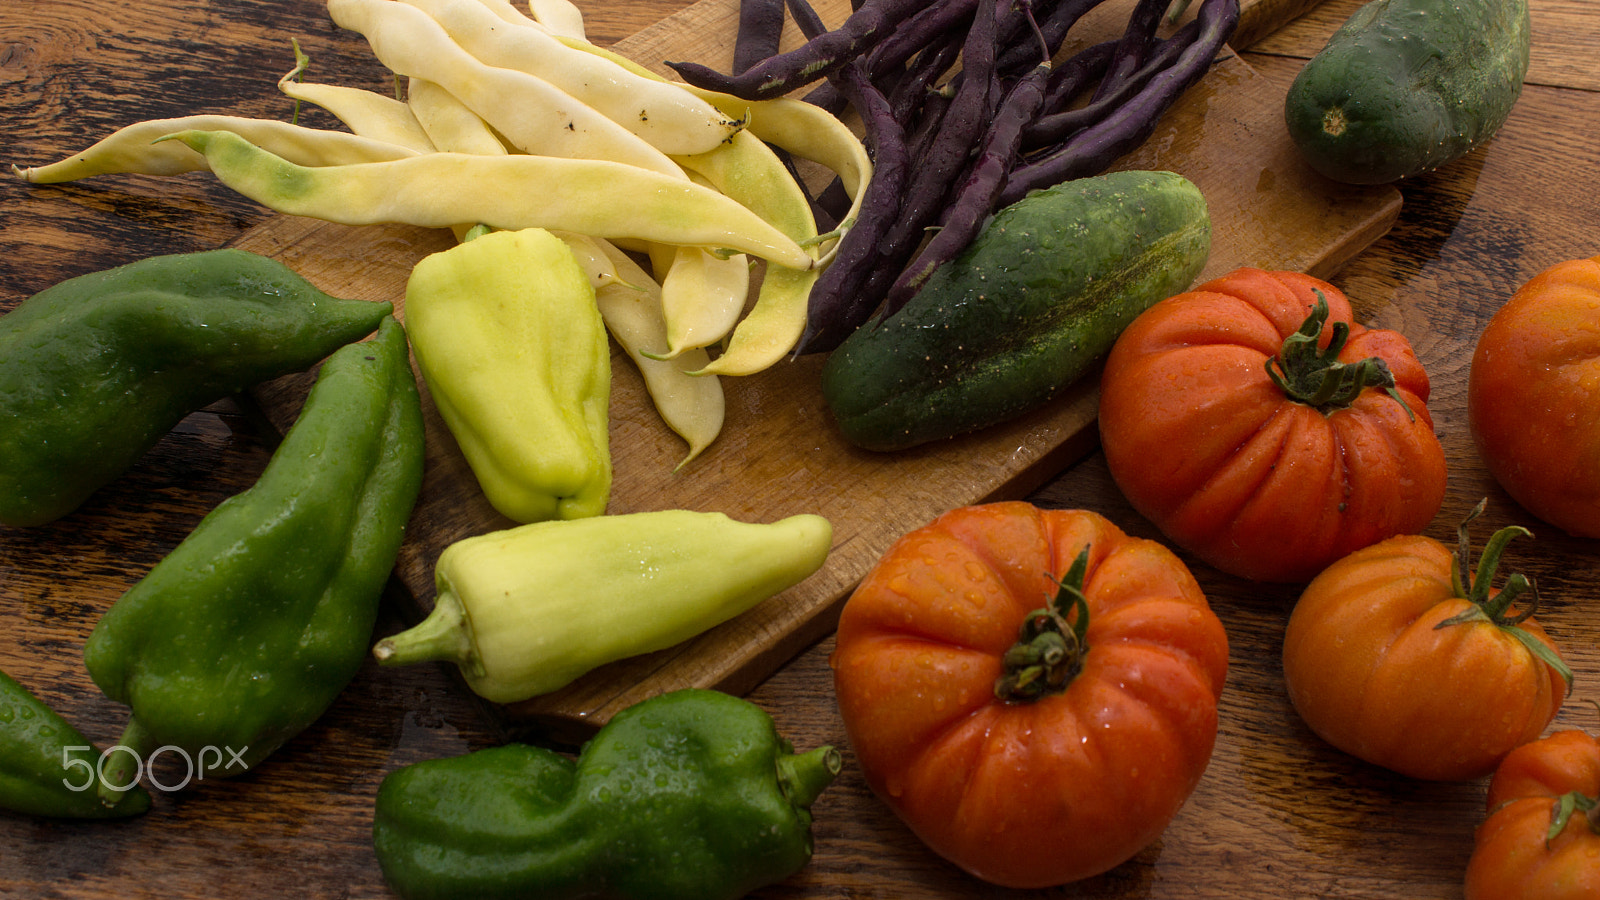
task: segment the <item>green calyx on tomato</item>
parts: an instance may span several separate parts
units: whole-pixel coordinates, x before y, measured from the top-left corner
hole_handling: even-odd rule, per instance
[[[1546,835],[1546,842],[1554,840],[1565,828],[1575,812],[1581,812],[1592,832],[1600,835],[1600,799],[1588,796],[1578,791],[1570,791],[1556,799],[1553,803],[1551,825]]]
[[[1322,291],[1316,290],[1316,303],[1299,330],[1285,338],[1279,354],[1266,360],[1265,368],[1272,381],[1290,398],[1327,414],[1339,409],[1348,408],[1367,386],[1381,388],[1407,411],[1408,416],[1414,421],[1416,416],[1397,391],[1395,378],[1384,360],[1378,357],[1369,357],[1353,363],[1341,362],[1338,357],[1350,334],[1349,323],[1336,320],[1327,348],[1319,347],[1324,326],[1331,312]]]
[[[1053,600],[1046,606],[1028,614],[1019,629],[1018,641],[1004,653],[1002,674],[996,679],[994,690],[996,697],[1007,702],[1031,702],[1045,695],[1062,691],[1081,669],[1088,648],[1085,636],[1088,628],[1089,612],[1083,589],[1088,560],[1088,548],[1086,544],[1058,583],[1059,588]]]
[[[1532,536],[1528,529],[1514,525],[1504,527],[1493,534],[1486,544],[1470,583],[1464,581],[1471,564],[1468,525],[1483,513],[1487,502],[1485,497],[1458,525],[1458,546],[1452,566],[1452,586],[1457,597],[1470,601],[1473,605],[1462,613],[1439,622],[1436,629],[1478,621],[1486,621],[1500,628],[1523,644],[1534,656],[1561,674],[1570,693],[1573,682],[1573,672],[1557,653],[1519,625],[1533,615],[1540,603],[1534,583],[1521,573],[1513,573],[1499,592],[1492,594],[1490,587],[1506,545],[1517,536]],[[1510,611],[1513,603],[1524,594],[1529,598],[1525,607],[1513,615]]]

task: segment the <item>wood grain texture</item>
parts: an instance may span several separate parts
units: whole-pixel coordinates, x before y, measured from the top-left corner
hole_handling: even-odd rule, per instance
[[[1024,494],[1092,448],[1095,399],[1092,378],[1036,414],[974,435],[892,455],[859,451],[840,439],[823,406],[818,381],[820,355],[783,363],[755,376],[721,379],[729,408],[723,434],[701,457],[678,469],[683,444],[658,422],[637,373],[618,352],[613,361],[610,444],[615,472],[610,514],[669,508],[716,510],[742,520],[769,521],[805,511],[824,515],[834,526],[834,549],[820,573],[735,619],[673,648],[607,665],[559,691],[506,707],[507,716],[569,740],[644,697],[681,686],[713,687],[741,694],[833,628],[839,603],[893,539],[952,505]],[[1117,164],[1121,168],[1170,169],[1191,178],[1206,196],[1213,222],[1213,247],[1203,278],[1246,264],[1329,274],[1389,228],[1400,207],[1393,188],[1341,188],[1305,172],[1278,126],[1282,96],[1230,51],[1167,115],[1145,146]],[[284,260],[332,294],[395,302],[402,320],[405,277],[420,255],[448,246],[447,234],[403,227],[356,229],[279,216],[248,231],[235,245]],[[428,397],[423,398],[429,433],[428,473],[397,572],[419,602],[418,615],[432,606],[434,562],[446,546],[462,538],[513,525],[491,509]],[[632,58],[665,73],[664,60],[692,59],[725,68],[731,60],[738,6],[735,0],[703,0],[614,46]],[[1065,52],[1119,34],[1132,10],[1131,0],[1105,3],[1079,23]],[[256,392],[280,428],[291,422],[308,379],[297,376]],[[835,24],[850,12],[846,0],[815,4],[825,21]]]
[[[967,878],[929,852],[870,794],[856,769],[833,700],[826,636],[749,692],[800,748],[831,742],[846,752],[846,770],[816,805],[816,856],[804,870],[756,899],[1004,898],[1275,900],[1286,897],[1376,900],[1457,900],[1473,827],[1482,819],[1483,782],[1439,786],[1408,781],[1358,763],[1318,742],[1288,707],[1275,660],[1293,591],[1240,582],[1190,561],[1230,634],[1232,653],[1216,756],[1194,797],[1155,845],[1103,877],[1049,891],[1006,891]],[[1448,540],[1455,519],[1481,497],[1491,498],[1486,529],[1515,522],[1532,528],[1535,541],[1514,543],[1507,562],[1537,579],[1548,606],[1541,616],[1577,671],[1578,688],[1557,726],[1600,728],[1585,699],[1600,697],[1599,547],[1544,528],[1503,495],[1484,471],[1465,429],[1465,376],[1471,345],[1492,312],[1522,280],[1560,259],[1599,253],[1600,151],[1585,137],[1600,118],[1600,98],[1580,68],[1600,47],[1600,11],[1584,0],[1534,0],[1536,80],[1489,147],[1402,188],[1404,203],[1393,229],[1332,275],[1364,320],[1407,333],[1434,379],[1432,408],[1451,467],[1447,505],[1428,533]],[[380,776],[405,762],[488,746],[508,736],[442,666],[383,671],[368,665],[324,719],[247,778],[159,796],[154,813],[136,822],[78,825],[0,814],[0,898],[388,898],[370,848],[370,804]],[[0,4],[0,89],[4,162],[32,163],[70,152],[103,131],[131,120],[127,108],[282,111],[267,82],[287,66],[286,35],[299,35],[328,81],[384,85],[359,51],[325,25],[313,0],[156,0],[115,8],[64,0]],[[0,529],[0,667],[39,692],[102,746],[115,739],[125,713],[97,693],[76,656],[99,613],[183,538],[212,504],[251,485],[271,451],[271,435],[231,403],[191,416],[124,477],[63,522],[35,529]],[[219,246],[272,217],[198,176],[39,188],[0,179],[0,311],[56,280],[158,252]],[[1329,0],[1245,55],[1245,62],[1280,91],[1356,2]],[[1123,501],[1095,452],[1030,495],[1041,504],[1095,508],[1134,533],[1158,537]],[[591,38],[614,42],[680,8],[678,0],[585,2]],[[145,88],[153,71],[172,76],[171,87]],[[397,601],[380,629],[398,626]]]

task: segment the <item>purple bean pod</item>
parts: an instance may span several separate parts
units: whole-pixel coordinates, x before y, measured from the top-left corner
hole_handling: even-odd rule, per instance
[[[1098,100],[1121,85],[1123,81],[1141,68],[1149,56],[1156,39],[1156,32],[1163,15],[1171,0],[1139,0],[1131,14],[1119,43],[1112,66],[1090,100]]]
[[[1081,131],[1053,151],[1014,170],[997,203],[1002,207],[1015,202],[1031,191],[1071,179],[1101,172],[1149,137],[1161,116],[1184,91],[1203,77],[1237,25],[1239,17],[1239,0],[1204,0],[1196,16],[1202,23],[1199,38],[1187,47],[1174,64],[1151,79],[1150,83],[1118,110],[1094,126]]]
[[[1070,29],[1085,14],[1106,0],[1061,0],[1038,20],[1039,30],[1052,57],[1059,49]],[[1038,62],[1038,52],[1031,42],[1021,42],[1004,50],[997,59],[996,66],[1002,73],[1027,72]]]
[[[972,26],[964,40],[962,54],[962,77],[948,109],[944,112],[937,132],[928,143],[927,150],[914,156],[914,175],[899,210],[899,218],[885,238],[893,245],[914,237],[918,242],[924,230],[936,222],[953,188],[988,126],[996,98],[993,64],[995,57],[994,35],[996,2],[987,0],[980,4]]]
[[[905,127],[910,128],[937,81],[955,62],[961,52],[961,41],[948,39],[939,44],[928,46],[914,59],[906,74],[889,94],[889,99],[894,116]]]
[[[860,217],[840,240],[831,263],[820,273],[809,295],[806,326],[794,350],[794,356],[832,350],[869,317],[877,303],[864,300],[859,291],[876,258],[877,245],[896,217],[909,166],[904,130],[892,117],[886,97],[869,80],[862,64],[856,62],[839,69],[835,76],[841,89],[863,118],[874,167],[862,200]]]
[[[783,0],[740,0],[738,23],[733,52],[732,73],[739,74],[779,52],[781,35],[785,19]]]
[[[885,318],[892,315],[908,302],[934,270],[967,247],[996,208],[995,201],[1019,152],[1024,126],[1034,118],[1043,102],[1050,69],[1048,65],[1040,65],[1018,81],[1003,100],[976,159],[954,200],[947,208],[939,229],[912,262],[902,270],[886,294],[881,315]]]
[[[951,34],[958,34],[968,27],[976,8],[977,0],[936,0],[904,21],[867,54],[867,73],[876,81],[883,73],[904,66],[926,48],[947,43]]]
[[[1055,111],[1063,110],[1090,85],[1098,83],[1110,65],[1117,42],[1112,39],[1080,50],[1054,69],[1049,80],[1041,110],[1041,115],[1048,115]]]
[[[772,99],[819,80],[847,65],[891,34],[896,26],[923,7],[927,0],[868,0],[836,29],[822,33],[793,50],[772,56],[743,72],[731,76],[694,62],[666,62],[684,81],[696,87],[733,95],[748,100]]]
[[[1192,20],[1160,44],[1141,69],[1127,77],[1113,90],[1081,107],[1044,113],[1028,126],[1024,135],[1024,147],[1030,150],[1061,143],[1083,128],[1088,127],[1113,112],[1140,90],[1157,74],[1174,64],[1181,56],[1185,48],[1198,39],[1200,20]]]

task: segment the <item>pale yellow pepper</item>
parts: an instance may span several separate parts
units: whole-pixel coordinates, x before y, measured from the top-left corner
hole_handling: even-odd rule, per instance
[[[414,268],[407,285],[403,313],[412,347],[432,398],[488,500],[502,514],[516,523],[595,516],[604,514],[613,480],[609,446],[610,347],[589,280],[564,242],[541,228],[488,233],[422,259]]]

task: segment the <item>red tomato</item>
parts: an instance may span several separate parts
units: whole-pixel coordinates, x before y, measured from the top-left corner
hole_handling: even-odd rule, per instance
[[[1600,537],[1600,259],[1573,260],[1553,266],[1529,281],[1496,313],[1478,340],[1470,369],[1468,400],[1469,424],[1480,453],[1493,476],[1514,499],[1535,516],[1580,537]]]
[[[1198,783],[1211,757],[1227,663],[1227,636],[1190,572],[1174,554],[1156,542],[1131,537],[1092,511],[1045,511],[1020,501],[960,508],[899,539],[855,591],[843,610],[831,663],[845,730],[870,786],[933,850],[979,878],[1009,887],[1044,887],[1086,878],[1121,864],[1158,838]],[[1064,616],[1046,610],[1058,593],[1066,598]],[[1057,581],[1081,584],[1082,606]]]
[[[1124,331],[1112,349],[1102,376],[1099,421],[1103,448],[1113,479],[1135,507],[1177,545],[1225,572],[1261,581],[1304,582],[1336,559],[1385,537],[1422,530],[1438,512],[1445,490],[1446,463],[1426,405],[1430,381],[1407,341],[1399,333],[1355,324],[1346,296],[1327,283],[1299,273],[1241,269],[1150,307]],[[1330,390],[1341,375],[1359,380],[1347,390]],[[1318,294],[1326,300],[1326,326],[1318,317]]]
[[[1307,586],[1290,615],[1282,651],[1284,675],[1291,701],[1308,726],[1330,744],[1361,759],[1412,777],[1434,780],[1466,780],[1486,775],[1514,748],[1538,737],[1561,706],[1572,676],[1546,632],[1534,618],[1518,619],[1509,607],[1528,587],[1527,580],[1514,574],[1500,591],[1489,587],[1506,542],[1526,530],[1513,526],[1497,532],[1486,547],[1477,574],[1469,574],[1465,562],[1436,540],[1422,536],[1398,536],[1357,551],[1332,565]]]
[[[1465,900],[1593,900],[1600,895],[1600,742],[1580,731],[1565,730],[1515,749],[1498,767],[1487,794],[1488,818],[1479,826],[1465,878]]]

